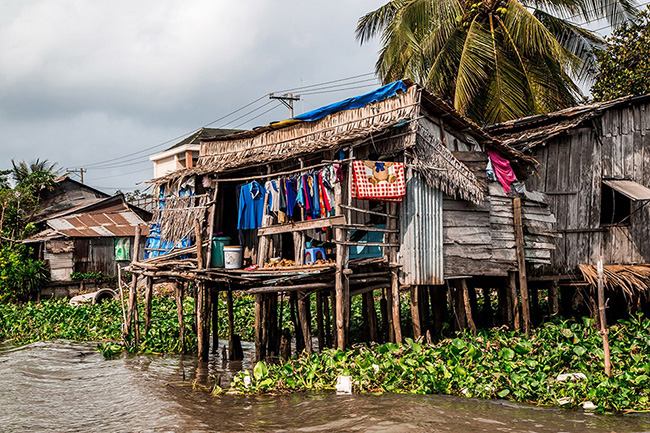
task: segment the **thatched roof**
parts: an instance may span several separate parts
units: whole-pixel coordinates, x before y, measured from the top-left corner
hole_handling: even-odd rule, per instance
[[[604,265],[603,280],[604,286],[611,290],[622,290],[623,294],[629,299],[639,292],[648,293],[650,290],[650,265],[644,264],[638,265]],[[579,267],[585,281],[594,287],[598,285],[598,278],[597,267],[593,265],[587,265],[581,264]]]
[[[485,129],[489,134],[500,140],[503,144],[522,151],[526,151],[544,143],[553,138],[562,135],[592,119],[598,117],[606,110],[644,103],[650,100],[650,94],[641,96],[628,96],[609,101],[595,103],[573,107],[551,113],[522,118],[490,126]]]

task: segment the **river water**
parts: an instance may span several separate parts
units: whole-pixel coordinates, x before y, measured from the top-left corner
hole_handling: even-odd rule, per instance
[[[223,364],[218,353],[207,367],[198,364],[194,358],[177,356],[161,357],[139,356],[107,360],[95,350],[93,345],[62,342],[42,342],[20,347],[0,343],[0,432],[203,432],[226,431],[373,432],[581,432],[637,432],[650,431],[650,416],[607,416],[513,404],[502,401],[484,401],[444,396],[366,395],[338,396],[332,393],[260,397],[227,396],[213,397],[205,390],[215,378],[225,384],[240,365]]]

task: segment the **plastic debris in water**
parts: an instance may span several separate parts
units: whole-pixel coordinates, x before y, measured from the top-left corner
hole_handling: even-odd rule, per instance
[[[338,376],[337,380],[336,389],[337,394],[351,394],[352,392],[352,380],[351,376]]]

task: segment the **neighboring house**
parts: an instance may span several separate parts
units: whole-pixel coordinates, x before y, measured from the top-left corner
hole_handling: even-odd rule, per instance
[[[650,263],[650,195],[650,95],[635,97],[626,97],[615,100],[571,108],[553,113],[520,119],[493,126],[488,131],[506,144],[532,155],[539,163],[538,176],[531,176],[528,182],[531,188],[544,192],[549,198],[551,208],[557,219],[557,248],[552,254],[552,265],[545,273],[560,276],[569,276],[577,271],[579,265],[595,265],[602,254],[605,263],[626,265]]]
[[[154,163],[154,178],[158,178],[183,168],[190,168],[195,166],[199,156],[200,144],[200,139],[206,137],[226,135],[239,132],[239,130],[230,129],[208,128],[201,128],[200,130],[165,150],[149,157],[150,161]]]
[[[108,276],[117,274],[117,265],[127,265],[133,258],[133,245],[136,227],[140,226],[143,234],[141,252],[144,245],[145,236],[148,232],[147,222],[150,218],[151,214],[126,202],[122,194],[111,197],[98,198],[60,212],[50,213],[46,207],[42,212],[48,216],[37,224],[43,228],[42,232],[22,242],[34,246],[39,258],[48,262],[53,282],[70,281],[72,272],[99,272]],[[72,198],[59,195],[60,199],[57,203],[70,202]]]
[[[54,187],[50,190],[43,190],[39,196],[39,211],[36,217],[37,221],[41,221],[50,215],[58,213],[74,208],[97,202],[100,199],[104,199],[110,197],[110,195],[70,178],[66,175],[55,180]]]

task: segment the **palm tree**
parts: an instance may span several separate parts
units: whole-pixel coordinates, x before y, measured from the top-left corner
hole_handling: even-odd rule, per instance
[[[381,34],[381,47],[376,69],[384,83],[409,77],[421,83],[430,91],[452,102],[456,109],[480,124],[491,124],[529,115],[548,112],[574,105],[582,98],[577,82],[590,80],[596,66],[593,48],[603,43],[597,35],[576,24],[572,20],[594,20],[605,16],[611,24],[618,25],[633,19],[637,12],[631,0],[393,0],[359,19],[356,35],[361,44]]]
[[[17,163],[12,158],[12,167],[11,172],[13,180],[18,184],[22,183],[26,179],[33,173],[41,172],[46,173],[54,177],[57,175],[59,171],[56,167],[58,163],[51,163],[46,159],[43,160],[37,159],[29,164],[23,160]]]

